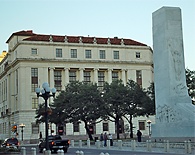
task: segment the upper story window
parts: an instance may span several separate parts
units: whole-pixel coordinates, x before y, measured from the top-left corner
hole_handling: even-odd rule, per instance
[[[73,70],[69,72],[69,82],[77,81],[76,80],[76,71]]]
[[[31,91],[34,92],[35,92],[35,89],[38,88],[38,68],[31,68]]]
[[[100,91],[103,87],[105,80],[105,76],[103,71],[99,71],[101,72],[98,72],[98,86],[100,89]]]
[[[114,59],[119,59],[119,51],[113,51]]]
[[[90,83],[91,82],[90,77],[91,79],[90,71],[84,71],[84,82]]]
[[[85,58],[91,58],[92,57],[91,54],[91,50],[85,50]]]
[[[141,70],[136,70],[136,80],[137,84],[141,85],[139,86],[142,87],[142,74]]]
[[[118,72],[112,72],[112,81],[117,80],[118,80],[119,76],[118,77]]]
[[[61,91],[62,86],[61,85],[62,79],[62,75],[61,70],[55,70],[54,73],[54,87],[59,91]]]
[[[37,55],[37,50],[38,52],[37,48],[32,48],[31,51],[32,56],[33,55]]]
[[[136,52],[136,58],[140,58],[141,57],[140,52]]]
[[[106,50],[101,50],[99,51],[100,57],[100,59],[105,59],[106,58],[105,51]]]
[[[62,49],[57,48],[56,51],[56,57],[62,57]]]
[[[71,58],[77,58],[77,49],[71,49]]]

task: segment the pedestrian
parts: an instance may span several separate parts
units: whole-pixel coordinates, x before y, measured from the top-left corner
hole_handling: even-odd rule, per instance
[[[41,141],[42,137],[42,132],[40,132],[39,134],[39,138]]]
[[[104,147],[108,146],[107,145],[107,141],[108,139],[106,131],[104,134]]]
[[[112,134],[109,133],[108,138],[110,141],[110,146],[113,146],[113,143]]]
[[[140,130],[137,130],[137,138],[138,142],[141,142],[141,138],[142,134]]]
[[[104,138],[103,133],[101,133],[100,138],[101,145],[103,148],[104,144]]]

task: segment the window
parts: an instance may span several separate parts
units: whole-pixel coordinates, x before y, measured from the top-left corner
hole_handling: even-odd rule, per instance
[[[79,122],[75,122],[77,123],[73,123],[73,131],[75,132],[79,132]]]
[[[34,92],[35,92],[35,89],[38,88],[38,68],[31,68],[31,91]]]
[[[103,72],[98,72],[98,88],[99,86],[101,90],[102,89],[104,84],[104,80],[105,76],[104,77],[104,72],[102,71]]]
[[[32,56],[33,55],[37,55],[37,49],[36,48],[32,48],[31,51]]]
[[[100,57],[100,59],[105,59],[106,58],[105,54],[105,50],[101,50],[99,51]]]
[[[32,109],[37,109],[38,107],[38,98],[32,98]]]
[[[85,50],[85,58],[91,58],[91,50]]]
[[[136,58],[140,58],[140,52],[136,52]]]
[[[56,57],[62,57],[62,49],[57,48],[56,51]]]
[[[114,59],[119,59],[119,51],[113,51]]]
[[[136,70],[136,75],[137,85],[138,83],[141,87],[142,85],[142,74],[141,70]]]
[[[145,130],[145,121],[139,121],[139,130]]]
[[[61,91],[62,86],[61,85],[62,79],[61,70],[55,70],[54,73],[54,87],[55,87],[57,91]]]
[[[119,76],[118,78],[118,72],[112,72],[112,81],[117,80],[118,80]]]
[[[71,58],[77,58],[77,49],[71,49]]]
[[[35,123],[33,123],[31,124],[32,128],[32,134],[39,134],[39,125]]]
[[[77,81],[76,80],[76,71],[70,71],[69,74],[69,82]]]
[[[84,82],[90,83],[91,82],[90,77],[91,79],[90,71],[84,71]]]
[[[109,131],[108,123],[103,123],[103,131]]]

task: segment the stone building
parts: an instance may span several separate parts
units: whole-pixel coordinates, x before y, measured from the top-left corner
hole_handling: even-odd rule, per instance
[[[39,132],[42,131],[44,136],[44,125],[37,125],[35,122],[35,111],[39,104],[44,102],[42,98],[38,99],[35,92],[35,88],[40,87],[44,82],[48,82],[51,88],[55,87],[57,90],[57,94],[62,90],[64,90],[66,85],[70,82],[76,80],[97,83],[99,87],[102,87],[105,81],[111,83],[113,79],[122,79],[125,85],[129,78],[130,79],[134,80],[144,88],[147,88],[153,80],[153,63],[152,58],[153,52],[151,48],[145,44],[129,39],[125,39],[116,37],[112,38],[87,37],[79,36],[69,36],[45,35],[33,33],[33,30],[14,32],[6,42],[8,45],[8,53],[0,63],[0,139],[12,136],[11,128],[13,124],[18,124],[18,138],[21,139],[19,124],[25,124],[24,133],[24,139],[26,140],[39,138],[38,137]],[[64,133],[67,135],[84,135],[86,134],[82,123],[77,126],[72,124],[67,124],[64,128]],[[99,134],[104,131],[107,131],[114,134],[115,132],[115,125],[111,122],[101,122],[94,127],[94,134]],[[143,117],[134,118],[133,122],[136,129],[141,128],[144,134],[148,133],[147,123],[146,122],[148,118]],[[52,124],[52,128],[56,134],[56,128]],[[49,102],[53,102],[51,98]]]

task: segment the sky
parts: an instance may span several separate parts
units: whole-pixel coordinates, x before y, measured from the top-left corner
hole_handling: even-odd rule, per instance
[[[12,33],[24,30],[33,30],[33,32],[38,34],[55,35],[68,35],[75,36],[108,37],[110,38],[115,37],[132,39],[148,45],[153,49],[152,30],[152,13],[164,6],[175,7],[180,7],[182,11],[183,40],[184,44],[185,67],[191,70],[195,70],[195,61],[194,63],[195,55],[195,0],[0,0],[0,53],[4,50],[9,50],[6,42]]]

